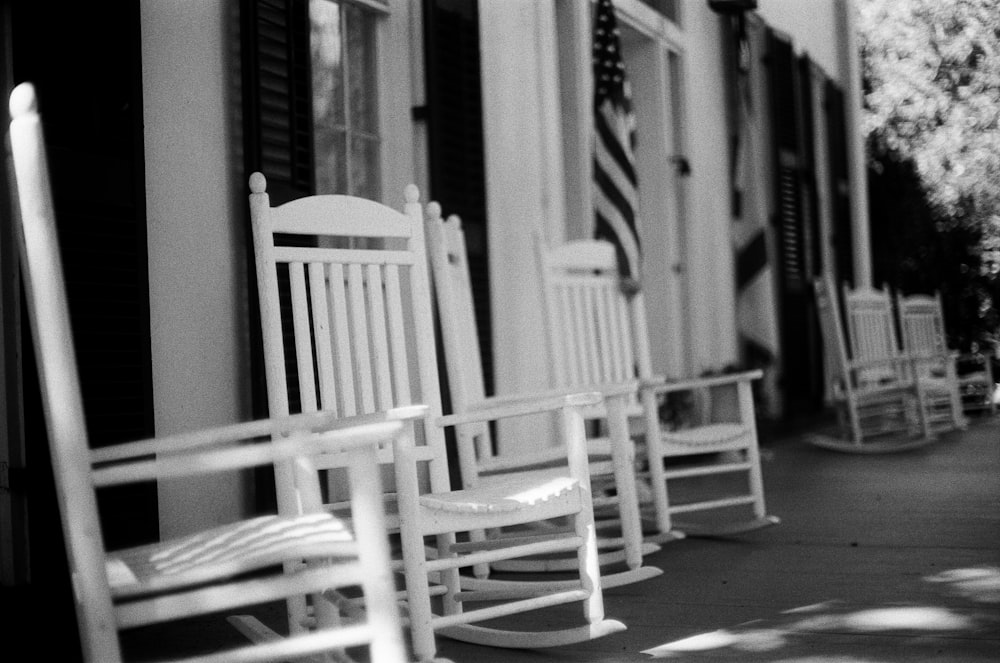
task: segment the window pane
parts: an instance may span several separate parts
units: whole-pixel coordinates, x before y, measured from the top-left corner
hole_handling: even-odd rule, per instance
[[[312,87],[314,119],[317,126],[333,123],[342,127],[344,123],[343,48],[341,29],[341,17],[339,3],[328,0],[310,0]]]
[[[377,104],[377,14],[351,2],[330,0],[310,0],[313,117],[316,191],[320,193],[344,193],[377,199],[379,195],[379,146]]]
[[[640,0],[645,4],[651,7],[675,23],[679,22],[678,0]]]

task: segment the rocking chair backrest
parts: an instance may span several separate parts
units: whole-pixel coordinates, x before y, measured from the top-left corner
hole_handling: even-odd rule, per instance
[[[28,310],[39,371],[43,406],[51,450],[51,459],[70,571],[79,607],[77,617],[85,651],[106,653],[109,661],[115,657],[117,650],[116,625],[105,566],[105,554],[91,474],[91,460],[65,290],[41,120],[36,111],[33,88],[21,86],[11,95],[11,143],[21,217],[20,227],[22,246],[22,271],[29,302]],[[101,641],[88,640],[95,634],[103,634]]]
[[[464,235],[459,217],[454,214],[441,223],[441,207],[436,201],[427,205],[428,222],[426,226],[429,256],[435,275],[435,298],[441,311],[446,313],[438,316],[447,364],[447,375],[451,404],[453,412],[466,412],[470,404],[482,401],[486,396],[471,280]],[[460,426],[458,433],[473,439],[478,461],[494,455],[490,427],[483,421]],[[462,457],[471,445],[461,443],[458,447],[463,477],[475,476],[473,465],[477,459]]]
[[[312,196],[271,208],[263,175],[256,173],[251,178],[251,210],[264,335],[270,415],[288,414],[290,396],[297,388],[301,411],[329,410],[342,416],[380,412],[417,403],[428,405],[431,420],[442,414],[424,242],[422,211],[415,185],[406,189],[405,213],[366,199],[339,195]],[[441,460],[431,464],[431,491],[449,490],[445,443],[439,426],[427,426],[423,431],[425,460]],[[285,337],[294,337],[295,384],[291,384],[286,365]],[[386,449],[379,460],[391,463],[391,451]],[[344,244],[347,237],[355,248],[327,248]],[[290,312],[291,322],[279,314],[282,308]],[[305,237],[312,246],[291,246],[302,242]],[[282,489],[280,476],[278,495],[292,493]]]
[[[892,301],[888,286],[881,290],[864,287],[849,289],[845,283],[843,290],[843,298],[846,314],[851,355],[854,360],[878,360],[900,356],[900,351],[892,306]],[[877,383],[899,379],[898,369],[887,366],[883,368],[871,368],[863,370],[861,380]]]
[[[553,387],[574,387],[590,384],[614,383],[652,376],[652,369],[646,326],[645,311],[642,292],[628,298],[621,292],[614,248],[609,242],[598,240],[582,240],[569,242],[549,250],[539,238],[536,244],[544,295],[551,362]]]
[[[923,295],[897,296],[897,305],[903,342],[907,352],[916,355],[945,355],[948,351],[940,291],[933,295]]]

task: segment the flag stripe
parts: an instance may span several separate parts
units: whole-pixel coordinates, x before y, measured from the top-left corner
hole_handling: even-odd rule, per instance
[[[595,115],[595,123],[599,145],[598,153],[603,152],[613,159],[617,166],[627,177],[632,186],[637,186],[637,177],[633,166],[631,154],[626,152],[625,145],[611,127],[607,115],[614,112],[609,102],[605,102]]]
[[[763,230],[758,230],[750,241],[744,246],[739,248],[737,256],[737,283],[738,289],[741,293],[747,286],[767,265],[766,239]]]
[[[602,167],[599,160],[595,159],[594,170],[594,175],[596,186],[596,192],[606,198],[609,204],[614,206],[627,224],[628,234],[632,234],[635,226],[635,214],[632,201],[628,200],[628,191],[634,192],[634,188],[624,190],[616,185],[612,176],[607,173]]]
[[[593,40],[594,110],[594,137],[593,180],[595,223],[594,235],[615,245],[619,272],[623,279],[623,286],[633,292],[638,283],[641,253],[638,235],[638,184],[633,151],[635,140],[634,121],[614,8],[611,0],[597,0],[594,18]]]

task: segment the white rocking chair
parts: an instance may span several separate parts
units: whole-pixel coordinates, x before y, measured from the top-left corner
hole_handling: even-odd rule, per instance
[[[204,651],[171,660],[217,662],[286,660],[310,655],[327,656],[345,648],[368,647],[371,662],[401,663],[407,659],[400,616],[395,597],[376,461],[376,446],[403,433],[403,425],[380,416],[338,420],[324,413],[252,422],[91,450],[88,443],[59,250],[40,119],[32,85],[23,83],[12,92],[10,137],[20,211],[23,270],[58,499],[84,660],[105,663],[122,661],[121,632],[145,625],[162,624],[221,611],[244,610],[292,596],[316,596],[330,588],[362,588],[367,617],[356,623],[330,611],[317,610],[309,627],[297,629],[288,636],[221,650],[207,643]],[[182,538],[125,550],[106,551],[102,538],[96,494],[102,488],[129,483],[234,472],[261,465],[307,465],[320,454],[340,456],[349,467],[354,533],[339,519],[320,510],[318,481],[303,486],[301,507],[290,513],[259,517],[197,532]],[[37,637],[52,637],[41,630]]]
[[[586,393],[497,406],[462,414],[442,416],[422,209],[415,186],[406,188],[405,213],[363,198],[318,194],[271,208],[263,174],[250,177],[250,199],[267,371],[269,407],[272,413],[288,412],[291,402],[305,412],[319,407],[342,413],[385,412],[407,418],[412,435],[382,456],[396,481],[389,499],[399,514],[389,526],[400,536],[406,601],[414,652],[422,662],[436,655],[435,634],[484,645],[517,648],[547,647],[589,640],[626,629],[622,623],[605,618],[581,408],[599,402],[600,394]],[[501,485],[451,490],[444,428],[539,413],[557,412],[565,431],[564,446],[569,467],[557,476],[523,478]],[[489,579],[486,588],[471,587],[461,569],[514,558],[574,552],[577,562],[568,580],[508,581]],[[551,630],[509,630],[476,622],[574,602],[582,608],[580,625]],[[479,540],[466,534],[564,517],[573,521],[571,532],[513,540]],[[278,497],[287,501],[294,492],[294,484],[279,476]],[[426,414],[408,412],[412,403],[426,403]],[[282,306],[288,310],[291,322],[283,324]],[[465,605],[487,605],[466,610]]]
[[[897,308],[905,350],[919,359],[918,365],[919,377],[926,391],[933,424],[963,429],[969,424],[965,412],[986,411],[991,415],[996,413],[995,395],[997,388],[992,368],[991,353],[986,355],[977,353],[960,353],[949,349],[947,345],[942,301],[940,291],[930,295],[913,294],[908,296],[897,295]]]
[[[615,254],[611,243],[595,240],[574,241],[551,249],[537,239],[537,257],[543,289],[552,373],[557,387],[638,380],[638,389],[627,408],[635,430],[644,440],[644,450],[639,455],[648,466],[637,475],[652,489],[643,507],[654,528],[645,539],[657,542],[676,538],[678,529],[686,535],[723,536],[755,530],[779,523],[779,519],[766,513],[751,381],[761,377],[760,370],[677,381],[653,374],[643,293],[627,297],[620,289]],[[695,416],[684,427],[676,428],[662,422],[659,413],[663,399],[686,394],[692,396]],[[744,485],[728,481],[722,491],[698,495],[683,502],[670,494],[711,475],[744,475]],[[682,523],[674,520],[675,515],[697,513],[708,516]],[[587,415],[599,418],[607,415],[601,404]]]
[[[896,348],[890,300],[887,293],[872,291],[845,293],[850,299],[852,342],[855,354],[849,355],[837,294],[831,276],[827,274],[813,283],[825,355],[827,394],[836,410],[840,429],[836,435],[816,434],[807,436],[807,441],[823,448],[852,453],[884,453],[904,451],[926,445],[933,440],[926,418],[923,393],[913,375],[913,360]]]
[[[460,220],[456,215],[443,220],[439,203],[431,202],[427,208],[426,231],[452,407],[458,415],[471,412],[491,402],[529,401],[554,394],[508,394],[490,399],[486,397],[465,239]],[[598,538],[602,568],[624,562],[628,570],[602,573],[602,585],[607,588],[648,579],[663,573],[660,569],[642,565],[642,556],[659,550],[659,545],[643,542],[635,473],[635,447],[629,435],[625,408],[637,385],[635,379],[621,384],[588,386],[604,394],[612,434],[599,440],[589,440],[591,462],[590,471],[592,485],[613,487],[613,495],[594,497],[595,509],[617,504],[621,536]],[[458,445],[463,486],[467,488],[507,481],[526,472],[545,474],[565,471],[552,463],[565,464],[565,449],[553,445],[554,428],[547,432],[543,426],[531,428],[531,454],[496,454],[489,425],[459,427],[457,432],[463,439]],[[575,558],[528,559],[497,563],[495,569],[514,572],[563,571],[576,566]]]

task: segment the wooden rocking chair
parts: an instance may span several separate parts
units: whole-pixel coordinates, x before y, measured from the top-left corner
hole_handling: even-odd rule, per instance
[[[644,439],[644,450],[638,454],[646,466],[637,476],[648,483],[651,494],[643,506],[655,529],[645,540],[659,542],[677,537],[676,529],[687,535],[720,536],[736,534],[777,524],[780,519],[766,514],[751,381],[761,377],[760,370],[679,381],[653,375],[643,294],[628,297],[620,290],[614,249],[609,242],[583,239],[549,249],[540,238],[536,241],[538,264],[543,286],[552,373],[557,387],[638,380],[638,389],[627,408],[635,433]],[[660,409],[666,398],[691,397],[693,406],[691,420],[679,427],[661,421]],[[691,484],[706,484],[702,477],[719,478],[725,487],[706,494],[703,485],[691,493]],[[674,522],[674,515],[699,512],[706,517],[684,523]],[[587,413],[597,419],[608,415],[601,405]],[[681,501],[678,493],[686,487],[694,497]]]
[[[529,401],[554,394],[512,394],[486,399],[465,239],[460,219],[454,215],[444,221],[439,203],[432,202],[427,205],[426,231],[452,407],[454,413],[469,413],[491,402]],[[605,425],[612,434],[599,440],[589,440],[591,482],[595,489],[595,509],[616,503],[622,536],[597,538],[599,548],[606,551],[599,556],[602,567],[625,562],[628,570],[602,573],[602,585],[607,588],[644,580],[662,574],[661,569],[642,565],[642,556],[659,550],[659,546],[643,541],[635,474],[635,447],[629,435],[625,408],[630,398],[634,398],[637,382],[632,379],[621,384],[588,386],[604,395],[610,424]],[[561,467],[549,467],[554,463],[565,465],[565,449],[553,445],[554,427],[547,434],[543,427],[531,428],[533,453],[510,455],[496,454],[489,425],[459,427],[456,433],[464,438],[458,445],[463,486],[467,488],[506,481],[525,472],[548,474],[563,472]],[[575,566],[575,558],[518,560],[497,563],[495,569],[514,572],[562,571]],[[614,495],[598,496],[601,487],[606,483]]]
[[[814,290],[826,363],[827,394],[837,411],[840,432],[836,435],[816,434],[806,436],[809,442],[824,448],[853,453],[884,453],[907,450],[926,445],[933,439],[926,417],[923,393],[914,377],[912,359],[896,347],[890,299],[886,293],[870,290],[853,293],[844,291],[850,302],[850,327],[854,354],[848,355],[848,344],[832,277],[828,274],[814,281]]]
[[[272,413],[323,408],[344,414],[383,412],[408,418],[411,435],[381,457],[392,469],[393,491],[387,498],[398,512],[390,525],[400,538],[406,602],[414,651],[420,660],[430,660],[436,652],[435,633],[473,643],[512,648],[548,647],[588,640],[626,629],[622,623],[605,618],[581,408],[600,402],[599,393],[564,395],[442,416],[422,209],[415,185],[405,189],[405,213],[372,201],[348,196],[318,194],[271,208],[262,173],[250,177],[250,199],[267,371],[269,407]],[[502,484],[452,491],[444,428],[544,412],[557,412],[563,426],[568,468],[558,476],[521,478]],[[505,559],[573,552],[578,562],[567,580],[511,581],[489,579],[489,587],[469,588],[469,577],[458,570]],[[552,630],[511,630],[474,623],[572,602],[582,606],[581,625]],[[465,534],[563,518],[573,521],[571,532],[512,540],[478,540]],[[413,416],[405,406],[425,402],[427,415]],[[279,478],[278,495],[294,493],[294,485]],[[337,484],[330,482],[331,509],[337,509]],[[282,320],[284,307],[291,321]]]
[[[977,353],[960,353],[949,349],[947,345],[942,301],[940,291],[930,295],[913,294],[908,296],[897,295],[897,308],[905,350],[918,360],[918,376],[925,388],[932,425],[942,424],[947,427],[964,428],[969,424],[964,412],[987,411],[992,415],[996,413],[995,393],[997,389],[990,356]]]
[[[939,296],[913,295],[907,297],[897,294],[896,305],[904,352],[913,357],[916,375],[924,393],[928,422],[934,431],[967,428],[968,422],[963,413],[961,391],[958,375],[959,354],[949,350],[946,343],[943,315],[940,306]]]
[[[324,413],[252,422],[91,450],[88,443],[60,257],[40,119],[32,86],[24,83],[12,91],[10,139],[20,209],[22,264],[57,492],[84,660],[96,663],[113,663],[122,659],[120,631],[263,604],[293,596],[317,595],[330,588],[362,587],[367,617],[355,624],[327,611],[316,611],[312,625],[283,637],[220,651],[209,650],[174,660],[226,663],[237,661],[271,661],[334,653],[343,648],[368,647],[371,662],[402,663],[407,657],[395,593],[376,462],[377,445],[401,434],[403,425],[379,416],[339,420]],[[317,481],[310,492],[304,483],[301,506],[293,513],[265,516],[204,530],[176,540],[125,550],[107,551],[102,540],[96,492],[107,487],[137,482],[235,472],[262,465],[307,465],[319,454],[338,455],[350,468],[354,533],[341,521],[319,509]]]

